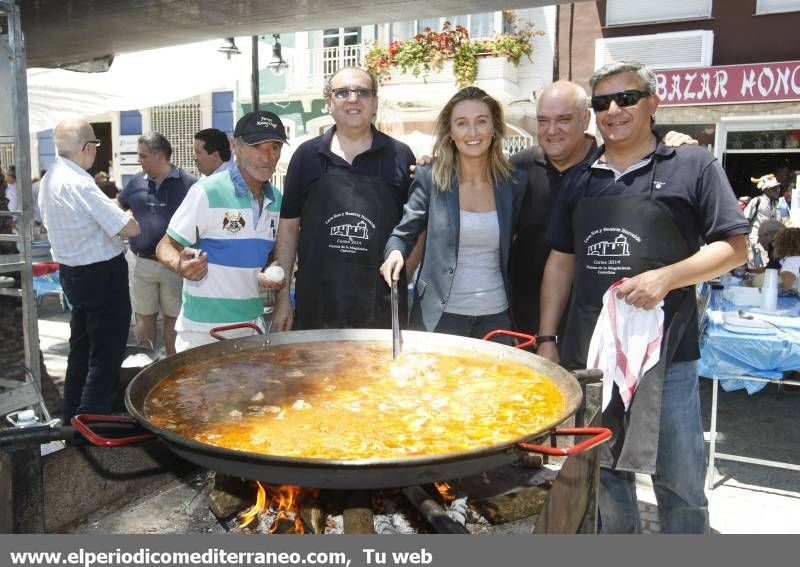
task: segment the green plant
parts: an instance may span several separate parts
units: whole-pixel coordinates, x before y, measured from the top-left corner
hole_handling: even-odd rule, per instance
[[[532,61],[532,40],[535,35],[543,35],[543,32],[533,30],[531,23],[523,31],[516,28],[516,15],[512,12],[504,12],[505,21],[512,26],[512,32],[498,35],[491,39],[482,41],[470,40],[468,31],[462,26],[453,26],[446,21],[440,33],[427,28],[410,40],[393,42],[387,47],[376,43],[367,53],[363,62],[381,84],[391,80],[391,69],[398,69],[402,72],[426,78],[428,72],[441,70],[446,60],[452,59],[454,74],[459,88],[474,84],[477,76],[477,57],[482,56],[506,57],[514,66],[518,66],[523,56]]]

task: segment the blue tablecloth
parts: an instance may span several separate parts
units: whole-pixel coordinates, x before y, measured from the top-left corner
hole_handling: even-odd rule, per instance
[[[723,389],[727,391],[746,389],[749,394],[755,393],[766,387],[766,382],[737,379],[743,375],[773,379],[781,379],[785,371],[800,370],[800,319],[792,322],[792,326],[785,326],[771,334],[761,335],[734,333],[724,328],[722,324],[722,315],[726,312],[738,312],[739,309],[748,310],[734,305],[722,298],[721,290],[713,290],[707,310],[708,324],[701,339],[701,358],[699,364],[699,372],[701,376],[719,379]],[[790,316],[796,317],[800,308],[800,297],[781,297],[778,301],[778,309],[790,309]]]

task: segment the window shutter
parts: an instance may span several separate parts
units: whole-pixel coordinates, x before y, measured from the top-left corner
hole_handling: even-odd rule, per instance
[[[652,69],[667,69],[711,66],[712,62],[713,46],[713,32],[709,30],[695,30],[691,31],[612,38],[601,38],[596,41],[596,54],[595,69],[614,61],[630,60],[637,61],[646,65]]]
[[[710,17],[712,4],[711,0],[671,0],[667,2],[660,0],[607,0],[606,13],[606,25],[621,25],[637,23],[644,23]]]

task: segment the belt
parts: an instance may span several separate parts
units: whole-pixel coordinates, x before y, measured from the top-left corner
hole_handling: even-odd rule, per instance
[[[159,261],[158,260],[157,256],[153,253],[138,252],[134,250],[130,250],[135,256],[146,259],[155,261]]]

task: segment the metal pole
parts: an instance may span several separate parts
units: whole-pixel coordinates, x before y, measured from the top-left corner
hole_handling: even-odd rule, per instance
[[[258,54],[259,40],[258,36],[253,35],[252,39],[251,88],[252,110],[255,111],[259,110],[260,103],[259,100],[259,59]]]
[[[712,378],[712,395],[709,440],[709,448],[708,463],[706,481],[706,486],[708,490],[714,489],[715,477],[716,438],[717,432],[717,417],[718,395],[719,380],[716,378]]]
[[[25,265],[21,272],[23,326],[25,353],[25,366],[29,369],[33,383],[40,396],[42,391],[39,348],[38,319],[32,283],[32,249],[31,245],[33,214],[34,210],[31,183],[28,108],[25,44],[21,26],[20,7],[17,3],[11,3],[8,20],[9,30],[9,43],[12,53],[12,73],[15,79],[12,91],[12,103],[15,111],[14,122],[18,184],[18,193],[21,197],[22,208],[21,225],[17,227],[20,235],[21,259]],[[42,399],[41,405],[44,413],[44,418],[50,420]]]

